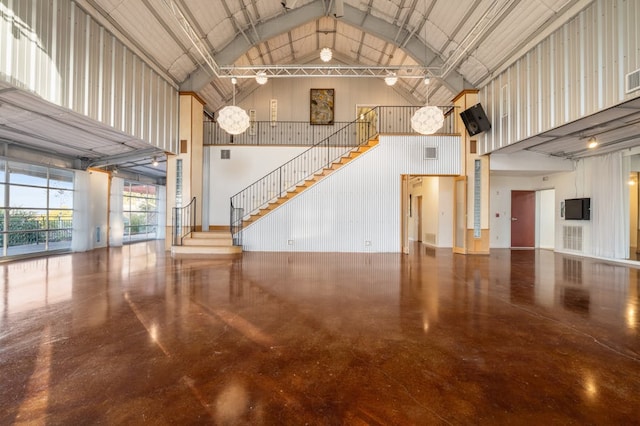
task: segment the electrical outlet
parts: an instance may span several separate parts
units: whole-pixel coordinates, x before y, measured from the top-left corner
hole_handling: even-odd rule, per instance
[[[371,241],[365,241],[365,246],[371,246]]]
[[[294,245],[294,240],[288,240],[288,245]]]

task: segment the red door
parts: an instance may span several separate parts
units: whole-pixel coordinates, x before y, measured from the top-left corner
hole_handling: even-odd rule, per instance
[[[535,244],[535,191],[511,191],[511,247],[516,248],[534,248]]]

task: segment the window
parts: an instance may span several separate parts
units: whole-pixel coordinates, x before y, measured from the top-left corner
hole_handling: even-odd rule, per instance
[[[74,172],[37,165],[16,162],[0,159],[0,244],[3,257],[55,250],[69,250],[71,246],[73,211],[73,193]]]
[[[131,181],[125,181],[123,194],[124,232],[123,242],[133,242],[157,238],[158,216],[158,189],[156,185],[147,184]]]

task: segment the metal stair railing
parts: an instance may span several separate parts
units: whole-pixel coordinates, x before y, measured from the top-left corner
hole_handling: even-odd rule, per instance
[[[369,111],[311,147],[231,197],[231,231],[234,238],[234,244],[241,245],[241,236],[236,235],[242,230],[242,222],[252,214],[258,211],[296,187],[297,185],[321,170],[330,167],[333,162],[360,145],[366,144],[377,132],[374,118],[377,116],[379,106]]]
[[[172,210],[173,237],[172,241],[174,246],[179,246],[183,245],[183,241],[186,236],[195,231],[196,227],[196,199],[194,196],[188,205],[181,207],[173,207]]]
[[[326,168],[330,168],[332,163],[338,160],[359,146],[367,144],[371,138],[380,133],[389,133],[410,134],[415,132],[411,129],[411,118],[414,112],[421,107],[409,106],[377,106],[363,113],[356,119],[315,144],[305,151],[253,183],[230,198],[230,229],[235,245],[242,245],[242,237],[243,221],[247,220],[251,215],[275,201],[318,172]]]

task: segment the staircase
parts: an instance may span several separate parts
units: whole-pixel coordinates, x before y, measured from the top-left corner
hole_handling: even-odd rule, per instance
[[[171,248],[171,255],[174,257],[201,255],[233,255],[242,253],[242,247],[233,245],[233,243],[230,231],[197,231],[189,234],[182,239],[182,245],[173,245]]]
[[[326,167],[321,169],[309,176],[303,181],[286,191],[285,193],[242,220],[242,230],[295,197],[314,185],[325,177],[331,174],[342,167],[379,144],[377,137],[363,144],[356,147],[339,158]]]

